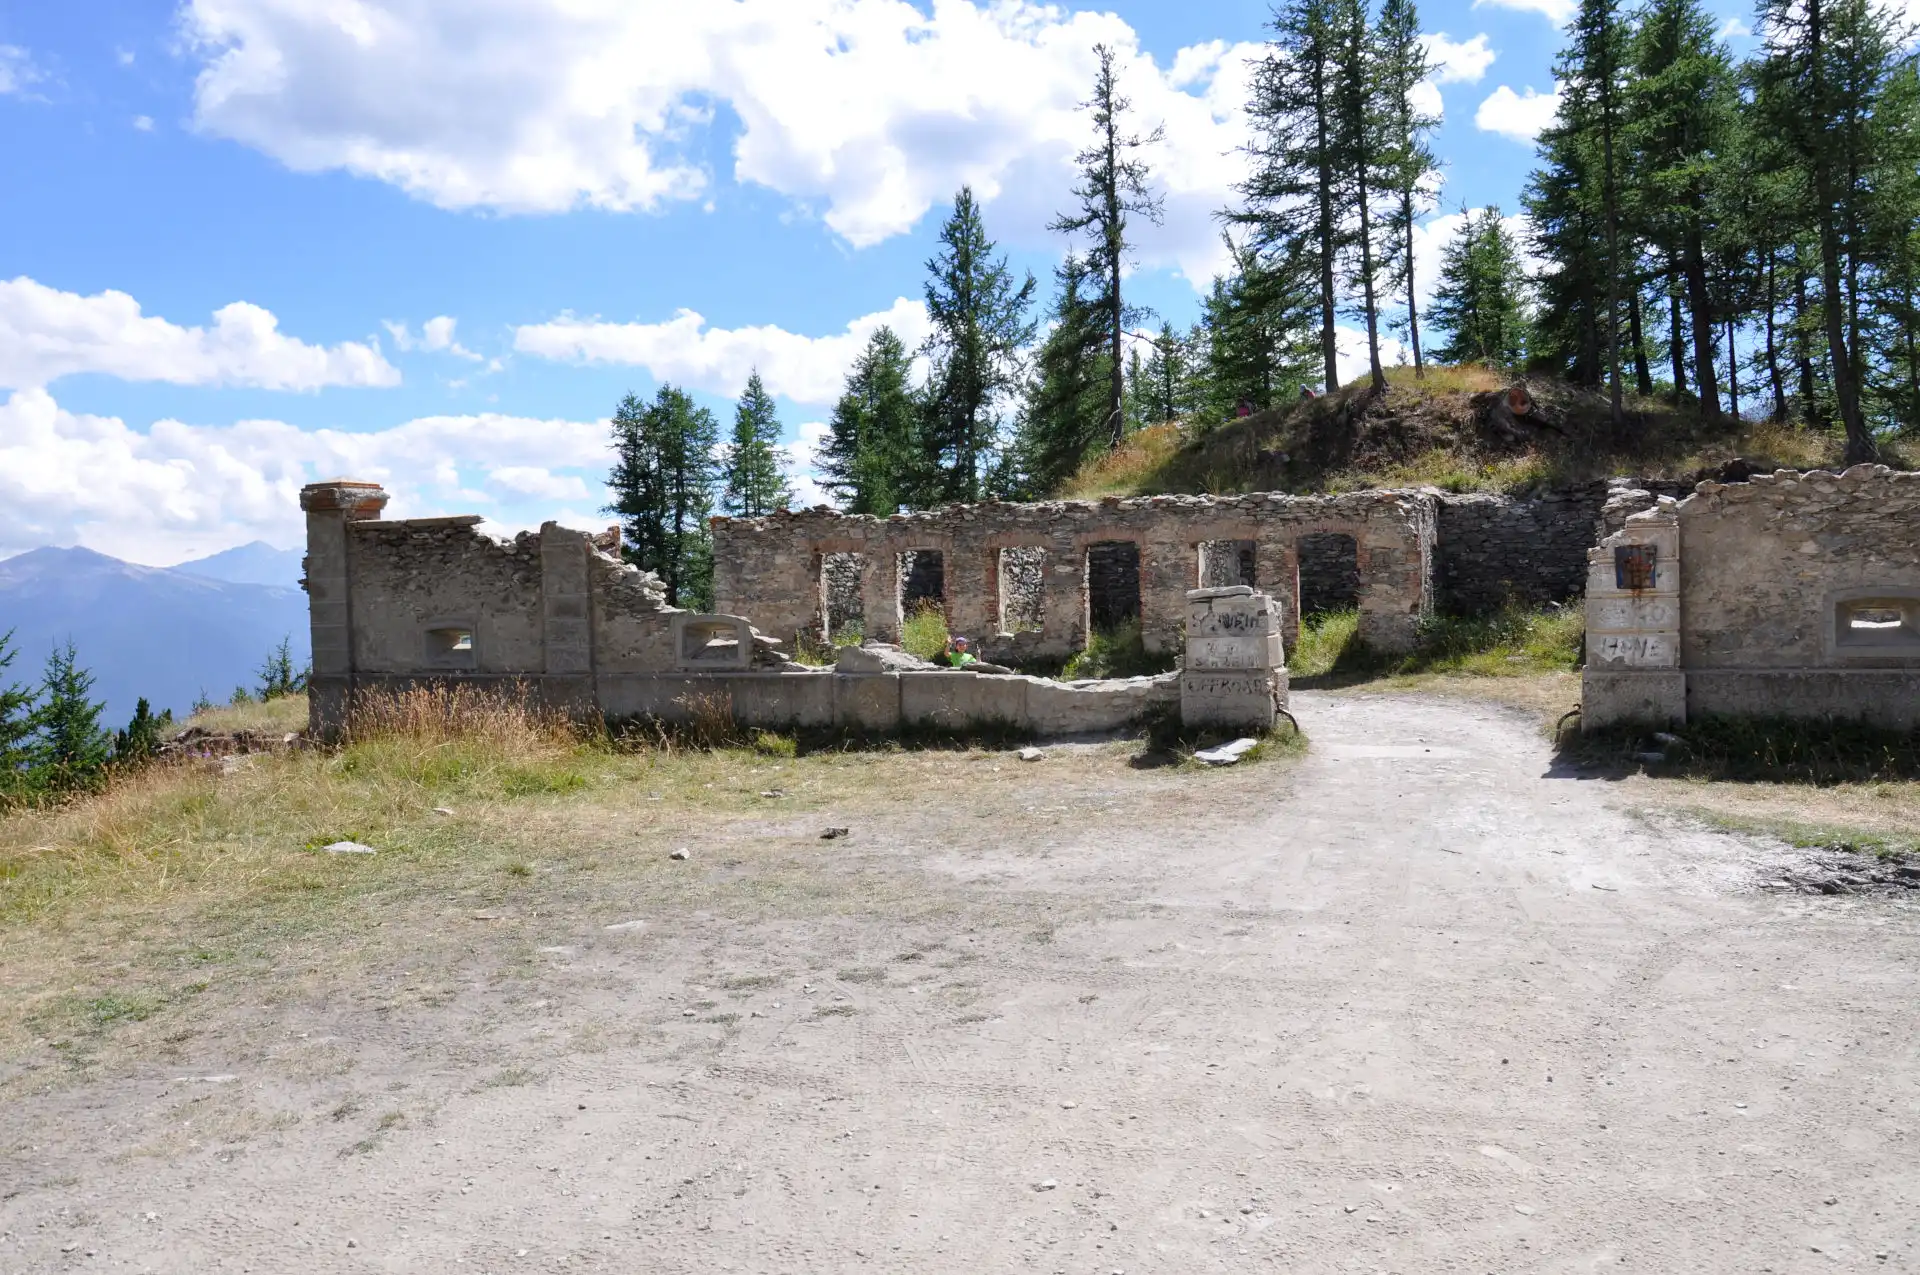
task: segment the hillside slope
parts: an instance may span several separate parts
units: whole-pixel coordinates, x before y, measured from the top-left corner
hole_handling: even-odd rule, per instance
[[[1432,367],[1417,381],[1410,367],[1389,368],[1387,391],[1375,394],[1358,385],[1205,429],[1190,421],[1142,430],[1117,452],[1092,459],[1060,492],[1066,496],[1285,491],[1305,494],[1390,486],[1433,486],[1452,491],[1517,491],[1620,474],[1651,478],[1683,478],[1740,459],[1759,470],[1834,465],[1841,459],[1840,438],[1762,422],[1736,422],[1734,428],[1705,429],[1692,412],[1656,399],[1629,399],[1627,429],[1615,432],[1604,396],[1557,382],[1529,379],[1519,414],[1505,406],[1512,379],[1479,367]]]
[[[168,569],[231,583],[267,585],[280,588],[297,588],[302,577],[304,554],[300,549],[281,550],[262,541],[255,541],[205,557],[176,564]]]
[[[156,712],[167,707],[182,716],[201,693],[224,701],[237,685],[253,686],[257,667],[283,639],[291,639],[296,666],[306,663],[309,632],[306,595],[297,589],[221,582],[178,570],[137,566],[82,548],[42,548],[0,562],[0,634],[13,630],[14,663],[0,681],[36,683],[51,648],[72,638],[82,666],[96,674],[95,697],[107,703],[106,720],[118,726],[131,716],[138,697],[147,697]]]

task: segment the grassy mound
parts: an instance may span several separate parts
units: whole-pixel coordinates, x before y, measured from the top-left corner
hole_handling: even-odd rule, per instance
[[[1489,422],[1491,405],[1513,380],[1509,375],[1472,365],[1428,368],[1421,379],[1408,366],[1387,369],[1388,389],[1378,394],[1358,385],[1226,423],[1172,422],[1137,432],[1119,450],[1092,458],[1059,493],[1074,498],[1174,493],[1280,491],[1315,495],[1381,487],[1433,486],[1448,491],[1520,492],[1540,486],[1623,474],[1683,479],[1741,457],[1759,469],[1828,467],[1840,463],[1840,438],[1756,420],[1708,429],[1691,408],[1630,396],[1625,430],[1615,432],[1605,396],[1553,381],[1529,380],[1535,424],[1514,435]]]

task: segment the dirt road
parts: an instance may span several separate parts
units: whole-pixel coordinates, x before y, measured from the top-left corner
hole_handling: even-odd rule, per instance
[[[1459,701],[1300,695],[1295,706],[1314,743],[1305,761],[1203,775],[1082,768],[1057,755],[902,809],[833,812],[854,834],[821,850],[817,909],[768,896],[768,907],[676,913],[622,897],[637,924],[556,914],[509,979],[485,943],[430,987],[400,969],[375,993],[258,1008],[229,1056],[210,1032],[185,1067],[152,1063],[0,1113],[0,1271],[635,1272],[1479,1272],[1920,1270],[1920,908],[1891,897],[1811,897],[1766,889],[1788,851],[1631,813],[1605,783],[1552,774],[1547,748],[1519,716]],[[727,849],[792,830],[734,827],[696,849],[685,870],[737,875],[750,901],[754,859]]]

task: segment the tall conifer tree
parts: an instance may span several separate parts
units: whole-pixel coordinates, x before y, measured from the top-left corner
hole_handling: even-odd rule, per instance
[[[699,608],[711,601],[712,542],[706,521],[713,507],[717,475],[718,425],[711,412],[671,385],[662,385],[650,405],[629,394],[621,402],[612,421],[615,461],[608,481],[613,497],[606,510],[621,518],[629,561],[660,576],[670,605]]]
[[[1423,363],[1414,245],[1415,220],[1430,207],[1430,184],[1440,168],[1427,140],[1440,121],[1420,110],[1415,92],[1431,71],[1425,44],[1421,41],[1415,0],[1384,0],[1375,30],[1377,91],[1379,95],[1382,135],[1381,188],[1389,196],[1383,227],[1382,259],[1388,287],[1405,299],[1407,331],[1417,377],[1422,374]]]
[[[911,387],[911,355],[889,326],[875,330],[849,374],[844,392],[835,407],[817,465],[822,481],[848,512],[885,517],[904,506],[919,503],[914,499],[925,454],[918,435],[920,408]]]
[[[1454,237],[1444,248],[1438,283],[1429,314],[1433,326],[1447,337],[1445,344],[1435,351],[1436,357],[1451,362],[1480,362],[1500,369],[1520,365],[1525,353],[1526,314],[1523,298],[1524,276],[1515,242],[1504,226],[1500,208],[1491,206],[1476,214],[1469,214]]]
[[[775,404],[756,368],[751,374],[736,408],[732,437],[725,451],[721,505],[728,514],[741,517],[759,517],[787,507],[792,502],[792,493],[783,473],[778,450],[781,428]]]
[[[1086,256],[1086,273],[1099,279],[1100,289],[1093,302],[1106,346],[1108,384],[1104,423],[1109,447],[1118,447],[1125,436],[1124,338],[1129,324],[1146,312],[1125,304],[1122,295],[1122,272],[1129,247],[1128,218],[1135,215],[1157,225],[1162,219],[1162,201],[1149,185],[1150,170],[1139,152],[1164,140],[1163,126],[1143,135],[1127,131],[1124,121],[1133,104],[1119,93],[1113,50],[1104,44],[1095,46],[1098,66],[1093,96],[1080,105],[1091,114],[1096,142],[1075,156],[1081,178],[1074,190],[1077,208],[1056,218],[1049,228],[1071,234],[1087,232],[1091,240]]]
[[[101,727],[99,718],[105,705],[89,698],[96,678],[78,664],[76,647],[71,641],[51,651],[43,677],[41,702],[34,716],[34,731],[29,765],[35,782],[57,791],[91,788],[100,782],[111,755],[111,735]]]

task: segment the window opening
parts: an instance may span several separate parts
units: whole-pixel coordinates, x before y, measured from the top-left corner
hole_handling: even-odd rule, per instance
[[[859,642],[865,635],[863,584],[865,555],[853,552],[828,553],[822,556],[822,590],[826,636],[830,642]]]
[[[1255,541],[1250,540],[1216,540],[1203,542],[1199,546],[1199,587],[1210,588],[1256,585]]]
[[[1138,624],[1141,612],[1140,553],[1137,543],[1129,541],[1098,542],[1088,547],[1086,557],[1089,632],[1111,632],[1131,622]]]

